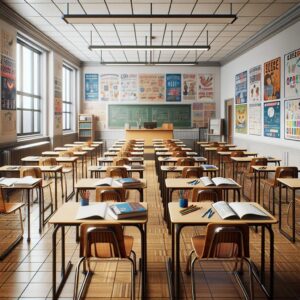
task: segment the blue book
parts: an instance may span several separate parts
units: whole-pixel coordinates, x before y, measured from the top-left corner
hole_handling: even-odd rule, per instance
[[[216,170],[217,168],[215,165],[203,164],[201,165],[204,170]]]
[[[139,203],[126,202],[122,203],[116,203],[109,206],[109,214],[115,219],[124,219],[134,217],[138,217],[147,215],[147,209],[141,204]]]
[[[134,187],[139,186],[141,185],[141,181],[137,179],[129,177],[128,178],[124,178],[116,179],[115,181],[124,187]]]

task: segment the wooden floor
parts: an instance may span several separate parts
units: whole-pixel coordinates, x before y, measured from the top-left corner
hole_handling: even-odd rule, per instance
[[[0,299],[51,299],[51,262],[52,258],[51,241],[52,227],[46,225],[42,235],[38,234],[38,205],[33,203],[31,215],[32,227],[31,232],[32,240],[29,245],[25,238],[14,250],[10,255],[0,262]],[[146,200],[149,206],[148,241],[148,299],[169,299],[166,268],[166,261],[171,253],[171,242],[162,215],[162,205],[153,161],[145,161],[146,167],[145,177],[147,181]],[[300,299],[300,240],[293,244],[287,241],[278,231],[277,225],[275,229],[275,294],[275,299]],[[130,299],[130,263],[107,263],[99,262],[93,265],[95,272],[87,294],[87,299]],[[197,284],[197,296],[202,299],[242,299],[242,295],[231,273],[227,271],[230,266],[226,264],[210,263],[197,268],[196,280]],[[0,216],[0,247],[4,248],[14,234],[18,233],[17,225],[10,230],[12,224],[17,223],[16,217]],[[74,241],[74,229],[70,228],[66,231],[66,240],[67,256],[71,258],[72,262],[76,263],[78,259],[78,246]],[[183,249],[181,259],[185,262],[190,249],[190,237],[202,231],[201,228],[183,230],[182,241]],[[259,262],[260,252],[260,234],[251,230],[251,256],[255,262]],[[191,288],[190,277],[182,272],[181,299],[191,299]],[[61,299],[72,299],[75,267],[70,276],[61,294]],[[126,233],[134,236],[135,240],[134,248],[139,256],[140,252],[139,246],[140,242],[138,231],[126,229]],[[264,299],[264,295],[256,284],[255,287],[255,299]],[[140,295],[140,274],[136,278],[136,294]],[[130,192],[130,199],[138,198],[136,192]],[[20,194],[13,197],[20,199]],[[182,263],[182,271],[186,264]]]

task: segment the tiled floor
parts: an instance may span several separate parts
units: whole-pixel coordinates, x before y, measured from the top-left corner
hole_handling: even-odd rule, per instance
[[[33,204],[31,216],[32,224],[31,231],[32,239],[29,245],[25,239],[18,245],[10,255],[0,262],[0,299],[51,299],[51,283],[52,279],[51,266],[52,257],[51,242],[52,227],[46,225],[42,235],[38,235],[38,211],[37,204]],[[168,299],[169,295],[167,281],[166,262],[171,253],[171,241],[163,219],[161,201],[153,161],[146,161],[146,168],[145,177],[147,181],[146,200],[149,206],[148,241],[148,277],[147,286],[149,299]],[[293,244],[287,241],[278,231],[277,225],[275,229],[275,299],[300,299],[300,241]],[[95,272],[87,294],[87,299],[130,299],[130,263],[111,262],[109,263],[99,262],[93,265]],[[197,268],[196,276],[198,297],[202,299],[241,299],[242,295],[230,272],[226,272],[228,264],[210,263]],[[4,246],[18,230],[16,216],[0,216],[0,248],[6,247]],[[78,259],[78,245],[74,242],[75,232],[73,228],[69,228],[66,232],[66,241],[67,257],[76,263]],[[184,270],[186,257],[190,249],[190,240],[191,236],[204,230],[200,228],[184,229],[182,236],[183,251],[181,256],[183,261],[182,270]],[[260,260],[260,233],[251,232],[251,256],[256,263]],[[182,271],[181,276],[182,282],[181,299],[191,299],[191,278]],[[61,299],[71,299],[73,294],[74,272],[74,267],[61,294]],[[140,240],[138,230],[126,228],[126,233],[135,236],[134,248],[139,256],[140,252],[139,246]],[[255,298],[264,299],[264,295],[256,284],[255,287]],[[136,295],[140,295],[140,273],[136,277]],[[130,191],[130,199],[135,199],[138,195]],[[20,197],[15,194],[12,198],[16,199]]]

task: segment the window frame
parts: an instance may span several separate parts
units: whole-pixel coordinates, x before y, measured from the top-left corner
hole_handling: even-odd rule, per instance
[[[62,73],[62,127],[63,133],[65,133],[73,131],[74,127],[73,116],[74,118],[75,90],[74,92],[75,86],[75,82],[76,70],[70,66],[70,65],[65,62],[63,62]],[[68,85],[68,93],[67,92],[67,88],[65,91],[66,84],[64,82],[64,78],[66,78],[66,71],[69,72]],[[65,123],[67,122],[65,117],[68,113],[69,117],[68,124]],[[66,110],[63,108],[67,106],[69,106],[70,110]],[[66,97],[67,93],[68,95],[69,95],[69,99],[66,99]],[[69,125],[67,126],[65,128],[65,125]]]

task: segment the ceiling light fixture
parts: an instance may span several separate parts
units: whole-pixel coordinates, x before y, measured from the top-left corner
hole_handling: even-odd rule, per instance
[[[149,63],[145,62],[107,62],[103,61],[102,60],[101,65],[110,66],[129,66],[127,65],[136,66],[142,66],[140,65],[149,66],[171,66],[169,65],[177,66],[175,65],[182,66],[195,66],[199,64],[196,62],[153,62]]]
[[[91,50],[98,51],[102,51],[106,50],[107,51],[156,51],[154,50],[161,51],[206,51],[210,50],[210,46],[208,45],[192,46],[185,45],[173,46],[161,46],[157,45],[147,46],[134,46],[136,45],[128,46],[119,46],[109,45],[111,46],[105,45],[93,45],[89,46],[90,51]]]

